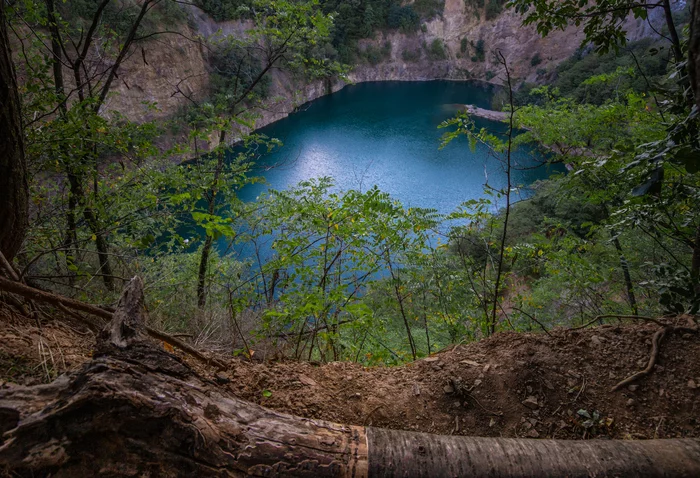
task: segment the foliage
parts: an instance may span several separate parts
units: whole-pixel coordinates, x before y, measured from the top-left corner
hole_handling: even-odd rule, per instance
[[[428,58],[433,61],[445,60],[448,57],[446,49],[441,39],[436,38],[431,42],[429,47],[427,51]]]
[[[505,0],[487,0],[486,5],[485,16],[486,14],[486,20],[492,20],[496,18],[503,11],[503,7],[506,2]]]
[[[474,50],[475,52],[474,56],[470,59],[474,62],[481,62],[485,61],[485,43],[483,39],[479,39],[474,46]]]
[[[361,56],[369,63],[374,66],[391,56],[391,50],[392,46],[390,41],[386,40],[382,45],[381,48],[377,48],[372,44],[368,44],[366,48],[361,52]]]
[[[415,50],[403,50],[401,55],[403,60],[407,62],[416,62],[420,60],[421,56],[421,49],[417,49]]]

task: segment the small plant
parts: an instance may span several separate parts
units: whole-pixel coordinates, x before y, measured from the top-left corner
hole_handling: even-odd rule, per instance
[[[416,62],[420,60],[421,54],[420,50],[404,50],[401,55],[403,60],[407,62]]]
[[[487,81],[488,81],[492,79],[496,76],[494,72],[490,70],[488,70],[487,72],[486,70],[485,77]]]
[[[532,67],[539,65],[542,61],[539,52],[532,57],[530,62]]]
[[[603,417],[599,411],[595,410],[591,413],[583,408],[577,411],[574,421],[576,426],[583,429],[583,438],[592,437],[602,434],[608,434],[613,424],[614,420],[610,417]]]
[[[467,50],[468,46],[468,42],[467,38],[462,38],[460,44],[460,51],[461,53],[465,53]]]

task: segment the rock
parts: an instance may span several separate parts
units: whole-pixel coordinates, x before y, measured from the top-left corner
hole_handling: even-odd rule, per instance
[[[482,365],[477,362],[472,360],[461,360],[460,363],[469,365],[479,367],[477,366],[481,366]]]
[[[420,389],[418,385],[419,384],[414,384],[413,387],[413,392],[415,396],[419,396],[420,394]]]
[[[227,384],[231,382],[231,380],[222,372],[217,372],[215,376],[215,381],[219,384]]]
[[[496,424],[496,420],[493,418],[491,418],[489,423],[489,427],[491,428]]]
[[[435,362],[439,360],[439,358],[437,357],[427,357],[423,359],[426,362]]]
[[[687,383],[688,388],[693,389],[697,389],[698,387],[698,386],[695,381],[691,379]]]
[[[454,387],[453,389],[452,385],[445,385],[443,389],[445,394],[450,394],[454,393]]]
[[[590,340],[592,345],[597,346],[599,346],[603,344],[603,342],[602,338],[596,335],[593,335]]]
[[[486,364],[483,369],[484,374],[485,373],[488,372],[491,366],[491,364]]]
[[[315,386],[318,384],[312,379],[304,375],[299,375],[298,380],[303,384],[304,384],[308,386]]]
[[[530,438],[539,438],[540,435],[539,434],[536,429],[532,428],[524,435]]]
[[[631,398],[626,402],[626,406],[630,407],[634,406],[636,402],[635,401],[635,400]]]
[[[638,389],[639,385],[629,385],[628,388],[629,391],[634,392]]]
[[[530,409],[534,410],[540,407],[539,406],[536,396],[529,396],[521,403],[525,406]]]
[[[693,336],[689,333],[686,333],[682,335],[682,338],[686,340],[690,340],[692,337]]]
[[[527,393],[531,394],[533,390],[531,386],[527,385],[529,386],[526,387]]]
[[[475,387],[479,386],[482,382],[482,380],[478,379],[477,378],[474,382],[474,387]]]

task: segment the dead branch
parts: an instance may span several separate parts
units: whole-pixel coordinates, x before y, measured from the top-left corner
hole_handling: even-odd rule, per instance
[[[571,330],[579,330],[585,328],[602,319],[609,318],[628,319],[641,320],[654,323],[663,327],[667,325],[662,322],[653,318],[645,316],[631,315],[606,314],[604,315],[599,315],[594,318],[585,324],[575,327],[568,329]]]
[[[88,313],[106,320],[111,320],[113,315],[112,313],[99,307],[79,301],[57,294],[38,289],[16,282],[10,280],[0,276],[0,289],[9,292],[16,294],[29,299],[48,303],[58,307],[63,306],[75,310]],[[213,365],[221,369],[226,368],[224,363],[214,358],[209,358],[184,342],[163,332],[157,330],[150,327],[146,327],[147,334],[152,337],[179,349],[200,361],[208,365]]]

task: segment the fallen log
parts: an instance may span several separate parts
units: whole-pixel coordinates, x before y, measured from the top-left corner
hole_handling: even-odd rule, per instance
[[[0,449],[0,471],[12,476],[90,477],[95,476],[205,476],[402,477],[481,476],[504,477],[545,476],[589,477],[593,476],[700,477],[700,439],[684,439],[637,441],[572,441],[455,437],[342,425],[283,414],[239,399],[226,389],[201,376],[180,359],[151,343],[146,330],[141,281],[137,278],[127,285],[111,323],[100,334],[93,360],[71,375],[62,376],[51,384],[31,387],[10,386],[0,389]]]

